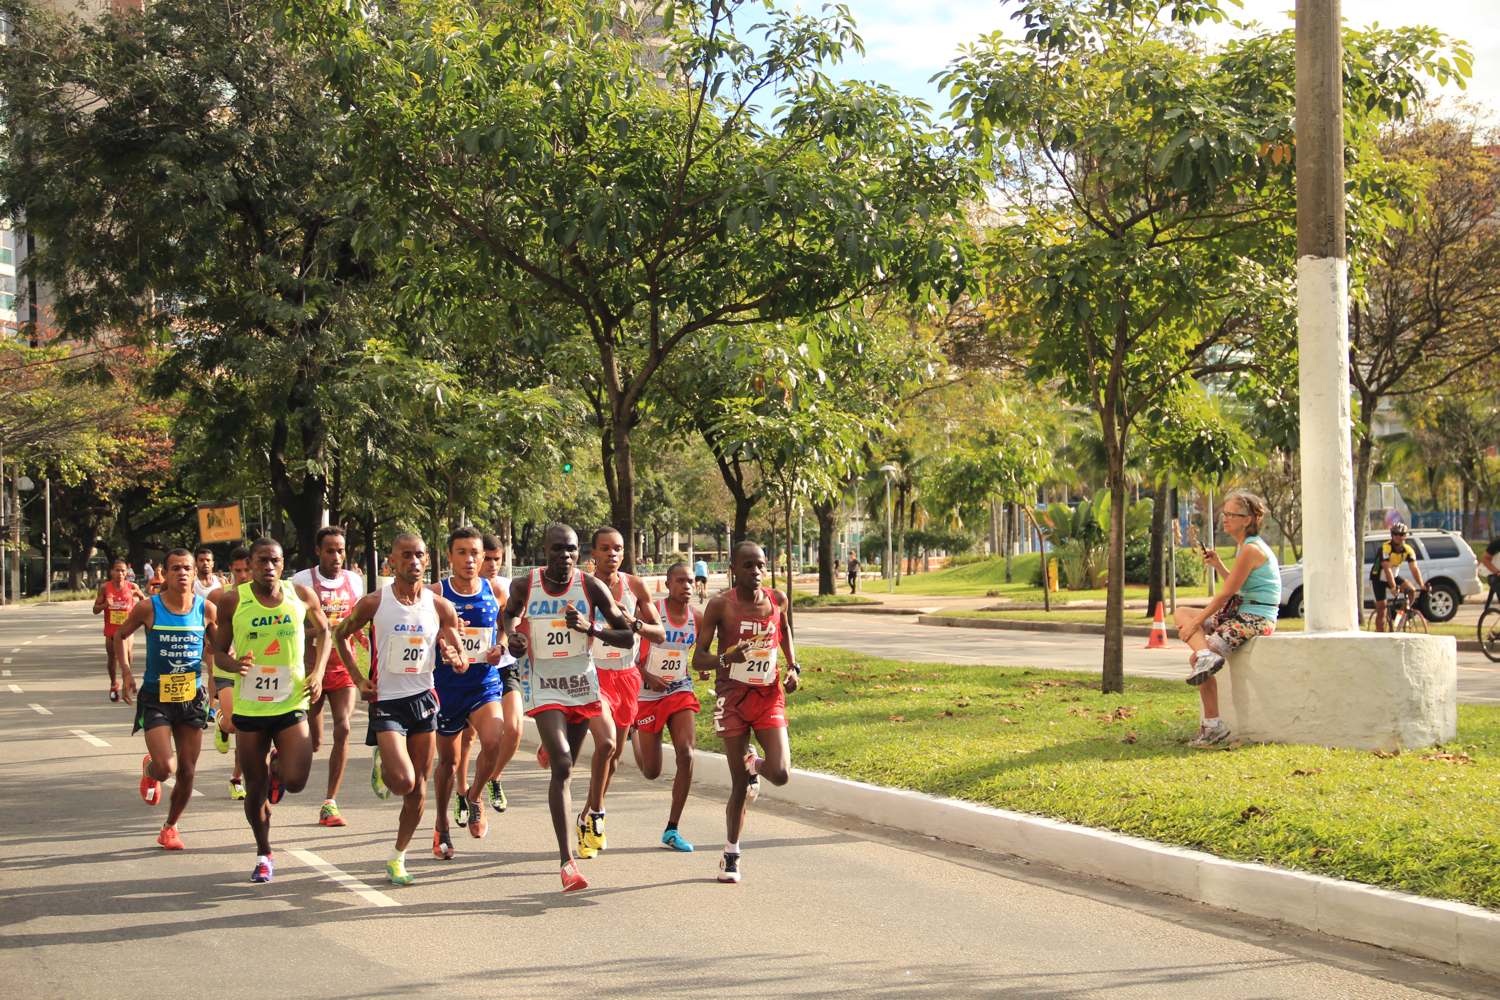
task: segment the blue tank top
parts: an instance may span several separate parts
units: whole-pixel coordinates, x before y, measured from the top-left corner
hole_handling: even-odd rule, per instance
[[[160,595],[152,595],[153,623],[147,635],[147,650],[146,667],[141,686],[142,691],[154,695],[159,691],[159,677],[170,674],[197,673],[203,658],[205,625],[205,597],[194,594],[192,605],[186,614],[176,614],[167,609]]]
[[[1264,557],[1264,561],[1250,572],[1239,592],[1241,600],[1240,612],[1266,618],[1274,622],[1278,617],[1281,600],[1281,584],[1278,561],[1273,551],[1259,536],[1249,536],[1244,541],[1243,548],[1256,548]]]
[[[464,673],[456,673],[439,652],[433,682],[443,690],[453,691],[476,690],[495,680],[497,667],[486,662],[483,655],[494,645],[500,607],[488,580],[480,578],[478,594],[462,595],[453,590],[450,579],[443,579],[441,586],[443,596],[455,605],[460,622],[460,633],[470,665]]]

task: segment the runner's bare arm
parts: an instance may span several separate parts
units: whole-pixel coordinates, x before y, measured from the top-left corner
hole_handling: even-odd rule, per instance
[[[305,677],[305,685],[311,699],[315,700],[320,696],[325,669],[332,649],[331,631],[327,617],[315,592],[309,587],[294,583],[294,591],[307,607],[306,623],[316,643],[313,666]]]
[[[512,656],[520,658],[526,651],[526,637],[514,629],[515,621],[521,617],[529,598],[530,576],[523,579],[512,580],[510,585],[506,602],[501,611],[499,623],[503,639]]]
[[[350,638],[368,625],[372,621],[380,601],[380,590],[361,598],[355,603],[348,616],[342,620],[335,631],[334,640],[341,659],[362,692],[368,694],[371,689],[368,676],[362,672],[355,657]]]
[[[106,600],[104,584],[101,584],[97,593],[93,606],[92,613],[96,615],[102,613],[105,609],[107,604]]]
[[[439,596],[434,599],[434,606],[439,619],[438,645],[443,657],[453,668],[455,672],[461,674],[467,672],[470,662],[462,642],[460,624],[455,606],[445,598]]]
[[[743,661],[747,656],[739,643],[726,646],[723,636],[719,635],[722,621],[724,604],[722,596],[716,596],[709,601],[698,623],[698,643],[694,649],[692,668],[700,673],[700,679],[704,679],[721,665],[721,658],[728,663]],[[721,651],[717,656],[709,650],[717,638]]]
[[[212,673],[213,665],[213,658],[211,650],[210,638],[214,633],[217,621],[217,608],[212,600],[205,599],[203,612],[205,625],[204,640],[210,655],[204,658],[201,665],[203,689],[212,696],[214,692]],[[211,696],[210,702],[214,701]]]
[[[148,601],[138,603],[129,611],[125,620],[118,628],[112,640],[116,645],[116,659],[122,674],[122,696],[126,703],[131,703],[137,688],[134,679],[130,661],[131,647],[130,638],[137,629],[144,627],[149,629],[154,621],[154,604]]]
[[[585,623],[576,607],[570,606],[565,610],[569,627],[596,636],[607,645],[628,649],[633,644],[634,634],[626,617],[616,603],[608,588],[594,576],[583,576],[584,589],[591,603],[603,616],[609,627],[595,630],[593,621]]]
[[[666,637],[665,627],[650,594],[639,577],[633,575],[629,577],[630,585],[637,598],[637,616],[642,624],[639,634],[645,639],[651,642],[664,642]]]
[[[219,591],[212,599],[216,614],[216,622],[211,634],[211,647],[215,666],[222,670],[243,675],[248,670],[251,660],[249,653],[236,658],[230,655],[233,638],[233,620],[238,604],[238,591],[236,587]]]
[[[789,694],[795,692],[800,684],[800,668],[797,663],[794,650],[794,644],[790,629],[786,627],[785,611],[787,604],[785,595],[778,591],[772,591],[774,602],[783,610],[783,625],[780,631],[780,645],[786,664],[786,675],[783,682],[784,691]]]

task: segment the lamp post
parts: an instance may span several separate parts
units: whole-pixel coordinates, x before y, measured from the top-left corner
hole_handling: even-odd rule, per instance
[[[879,470],[885,477],[886,519],[886,544],[885,563],[884,567],[888,582],[888,593],[894,593],[893,540],[893,514],[891,490],[891,485],[894,477],[899,471],[895,465],[888,463],[881,466]]]

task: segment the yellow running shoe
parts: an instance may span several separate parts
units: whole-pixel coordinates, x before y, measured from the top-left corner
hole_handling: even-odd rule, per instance
[[[587,816],[583,815],[579,817],[577,825],[578,842],[577,849],[577,856],[582,859],[592,859],[598,855],[599,850]]]
[[[229,784],[230,800],[241,801],[246,798],[246,791],[242,780],[231,778]]]
[[[416,879],[405,870],[404,861],[397,859],[392,859],[387,862],[387,871],[388,881],[394,885],[403,886],[413,884]]]

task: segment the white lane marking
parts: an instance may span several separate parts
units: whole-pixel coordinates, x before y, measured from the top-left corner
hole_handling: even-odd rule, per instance
[[[380,892],[329,864],[311,852],[300,849],[290,849],[289,853],[331,880],[368,902],[378,907],[395,907],[400,905],[397,901]]]
[[[175,787],[175,779],[169,779],[163,784],[169,787]],[[201,797],[203,793],[195,787],[192,791],[191,795]]]
[[[28,639],[21,644],[21,646],[29,645],[35,640]]]
[[[39,704],[30,702],[29,707],[40,715],[49,716],[53,714],[50,710]]]
[[[13,662],[13,657],[4,657],[3,662],[8,664]]]
[[[9,684],[9,690],[13,693],[23,693],[22,687],[16,684]]]
[[[0,671],[0,676],[9,677],[13,674],[10,669],[5,669]],[[10,662],[9,657],[3,662]]]
[[[70,732],[90,745],[97,747],[109,747],[110,743],[87,732],[87,731],[75,729]]]

